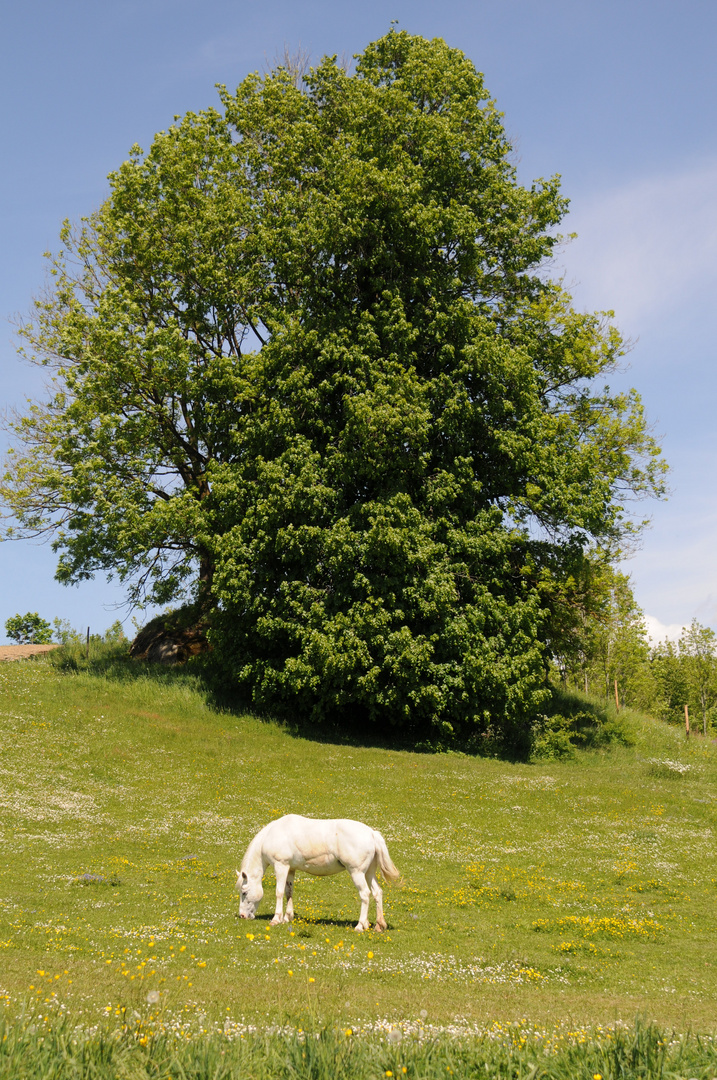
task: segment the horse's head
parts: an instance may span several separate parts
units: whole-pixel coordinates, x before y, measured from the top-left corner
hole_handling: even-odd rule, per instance
[[[245,871],[236,870],[237,880],[235,889],[240,892],[240,908],[239,913],[241,918],[254,919],[259,904],[263,896],[263,890],[260,876],[250,879]]]

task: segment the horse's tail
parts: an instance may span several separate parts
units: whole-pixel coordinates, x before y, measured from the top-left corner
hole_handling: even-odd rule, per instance
[[[389,854],[386,843],[382,835],[374,829],[373,834],[375,845],[377,859],[379,868],[386,881],[397,882],[401,879],[401,875],[394,864]]]

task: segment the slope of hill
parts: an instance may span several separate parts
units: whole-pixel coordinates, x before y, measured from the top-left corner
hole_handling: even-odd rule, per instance
[[[710,1029],[714,1023],[717,959],[713,943],[717,869],[714,834],[717,799],[717,747],[642,717],[632,717],[636,745],[580,754],[571,761],[516,765],[455,755],[430,755],[308,741],[255,718],[212,711],[190,673],[118,668],[115,676],[89,671],[64,672],[44,658],[0,668],[0,795],[3,853],[0,875],[0,994],[12,1014],[27,1001],[47,1011],[72,1010],[90,1018],[153,1005],[164,1024],[180,1027],[198,1016],[237,1022],[302,1016],[405,1020],[473,1025],[527,1018],[537,1023],[602,1023],[641,1015],[680,1028]],[[296,875],[294,925],[272,928],[273,877],[265,877],[265,898],[254,923],[239,921],[234,870],[256,830],[286,812],[357,818],[382,831],[405,883],[384,890],[389,932],[354,934],[359,902],[348,875],[322,880]]]

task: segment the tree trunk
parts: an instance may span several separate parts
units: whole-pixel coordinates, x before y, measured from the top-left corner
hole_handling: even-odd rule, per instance
[[[214,559],[208,552],[204,551],[200,553],[199,583],[198,598],[201,608],[208,607],[213,605],[212,590],[213,578],[215,567]]]

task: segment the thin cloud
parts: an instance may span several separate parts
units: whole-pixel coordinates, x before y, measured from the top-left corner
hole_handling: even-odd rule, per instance
[[[618,322],[634,331],[644,319],[671,311],[689,297],[713,295],[717,282],[717,160],[676,174],[648,178],[576,203],[566,223],[569,230],[577,232],[579,238],[565,249],[563,259],[567,283],[576,282],[572,290],[577,301],[586,308],[615,309]]]
[[[206,40],[199,44],[193,55],[181,65],[193,71],[216,71],[222,69],[229,64],[243,61],[244,59],[241,39],[237,36],[227,35]]]

